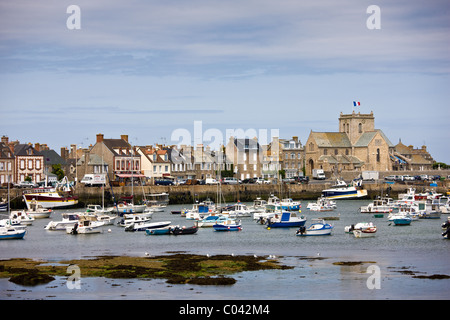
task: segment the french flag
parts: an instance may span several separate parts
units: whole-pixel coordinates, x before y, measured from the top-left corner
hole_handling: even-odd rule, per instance
[[[356,106],[360,106],[360,102],[358,101],[353,101],[353,105]]]

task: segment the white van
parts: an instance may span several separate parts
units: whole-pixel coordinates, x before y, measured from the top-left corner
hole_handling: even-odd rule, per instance
[[[207,178],[205,181],[205,184],[209,184],[210,185],[215,184],[219,184],[219,182],[215,179],[211,178]]]

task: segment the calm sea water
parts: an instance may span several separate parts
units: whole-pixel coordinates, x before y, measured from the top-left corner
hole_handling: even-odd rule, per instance
[[[448,215],[442,215],[441,219],[419,220],[408,226],[395,226],[387,221],[387,217],[377,218],[357,212],[360,206],[368,204],[369,200],[339,200],[335,211],[318,213],[306,209],[307,201],[302,202],[302,213],[307,219],[306,226],[314,217],[339,216],[339,220],[327,221],[335,226],[331,236],[313,237],[295,237],[295,229],[267,229],[250,218],[242,218],[243,230],[239,232],[216,232],[211,228],[200,228],[196,235],[174,236],[148,236],[143,232],[125,232],[123,228],[115,226],[105,226],[102,234],[70,236],[63,231],[45,231],[44,226],[51,220],[61,220],[61,213],[75,210],[55,210],[50,219],[38,219],[30,226],[24,240],[0,241],[0,259],[29,258],[53,261],[84,258],[105,255],[128,255],[137,256],[166,254],[176,251],[199,254],[248,254],[262,256],[275,255],[284,263],[295,267],[289,270],[271,270],[241,273],[234,276],[238,281],[235,285],[226,287],[179,285],[168,285],[162,280],[124,280],[97,278],[82,278],[81,289],[68,289],[65,277],[61,277],[51,283],[34,287],[24,287],[13,284],[6,279],[0,279],[0,299],[230,299],[332,299],[450,299],[450,279],[417,279],[411,275],[450,274],[450,242],[441,237],[441,224]],[[376,238],[359,239],[344,232],[344,226],[370,220],[378,227]],[[172,215],[169,211],[192,206],[188,205],[171,205],[163,212],[153,213],[153,221],[170,221],[174,224],[191,226],[194,222],[177,215]],[[369,289],[367,283],[371,274],[366,271],[372,264],[380,269],[380,289]],[[354,266],[339,266],[332,263],[341,261],[363,261],[364,263]]]

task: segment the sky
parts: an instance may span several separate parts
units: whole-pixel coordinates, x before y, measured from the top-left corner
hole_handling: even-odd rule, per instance
[[[425,144],[436,161],[450,163],[449,132],[450,108],[450,3],[446,0],[417,1],[315,0],[135,0],[129,1],[39,0],[0,1],[0,134],[23,143],[45,143],[57,151],[72,144],[84,147],[95,144],[96,134],[101,133],[107,138],[118,138],[125,133],[134,145],[194,143],[200,141],[207,145],[213,141],[208,132],[226,139],[228,132],[239,129],[270,141],[272,132],[278,132],[281,139],[296,136],[305,144],[311,130],[337,132],[340,112],[375,113],[375,128],[382,130],[394,145],[399,142],[419,148]],[[79,9],[79,15],[67,8],[75,4]],[[379,13],[367,9],[372,4],[378,6]],[[353,101],[359,101],[361,106],[353,107]],[[79,22],[80,29],[71,27]],[[178,132],[186,132],[183,138]]]

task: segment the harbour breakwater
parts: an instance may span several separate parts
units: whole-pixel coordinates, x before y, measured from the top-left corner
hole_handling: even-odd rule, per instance
[[[222,185],[220,188],[216,185],[144,186],[120,186],[111,188],[106,186],[104,195],[105,205],[112,205],[114,200],[120,201],[120,197],[134,195],[135,203],[139,203],[145,199],[150,200],[150,194],[168,193],[170,204],[191,204],[197,201],[202,201],[208,198],[217,202],[219,194],[222,203],[231,203],[239,201],[246,202],[252,201],[259,197],[266,200],[270,195],[275,195],[281,198],[292,198],[296,200],[316,200],[321,194],[322,190],[332,187],[335,182],[330,180],[325,182],[312,181],[308,184],[256,184]],[[363,183],[363,188],[368,191],[368,199],[373,199],[381,195],[397,199],[398,194],[406,192],[407,188],[413,187],[418,192],[432,189],[445,195],[450,186],[450,180],[438,181],[436,187],[430,187],[430,182],[397,182],[389,184],[382,180]],[[78,207],[84,207],[88,204],[101,204],[103,200],[103,190],[99,187],[86,187],[79,184],[74,190],[74,195],[78,196],[79,200]],[[12,209],[22,209],[25,205],[22,195],[23,189],[11,189],[10,193]],[[0,194],[3,200],[7,198],[7,190],[1,189]]]

